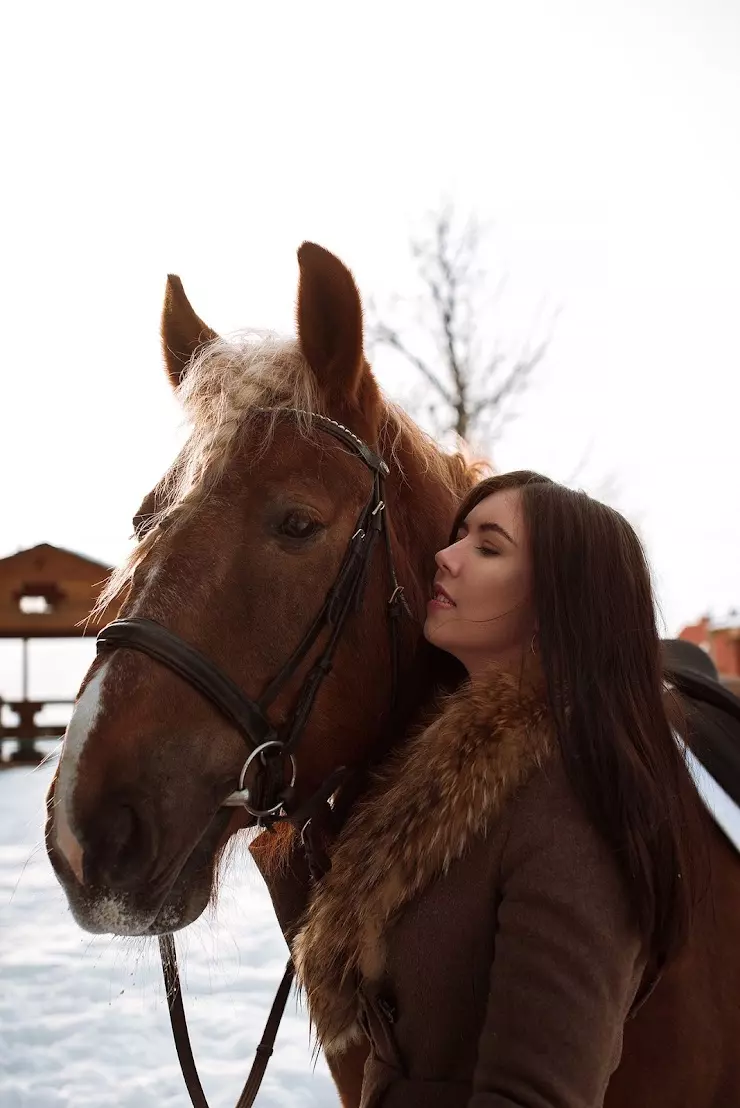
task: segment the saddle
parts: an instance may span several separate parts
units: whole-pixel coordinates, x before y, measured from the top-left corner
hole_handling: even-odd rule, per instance
[[[711,658],[700,647],[682,640],[665,640],[663,644],[664,666],[667,680],[678,692],[687,715],[689,734],[685,736],[689,749],[713,779],[740,809],[740,698],[723,686]]]

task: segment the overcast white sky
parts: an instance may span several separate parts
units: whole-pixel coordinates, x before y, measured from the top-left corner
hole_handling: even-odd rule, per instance
[[[126,550],[132,511],[174,454],[180,419],[162,373],[157,331],[165,274],[179,272],[198,312],[220,332],[248,325],[291,330],[296,277],[295,248],[308,237],[337,252],[353,269],[364,294],[383,297],[407,284],[406,241],[414,222],[445,193],[495,224],[491,265],[510,272],[516,315],[526,318],[542,298],[563,310],[547,363],[495,456],[499,467],[529,466],[566,480],[590,450],[584,481],[593,491],[615,481],[617,503],[638,525],[647,543],[669,632],[710,609],[720,616],[740,603],[740,333],[740,8],[734,0],[519,0],[515,3],[234,3],[134,2],[117,6],[69,1],[5,7],[0,22],[0,95],[3,108],[0,291],[3,318],[0,555],[46,540],[113,562]],[[394,370],[378,368],[390,392],[406,388]]]

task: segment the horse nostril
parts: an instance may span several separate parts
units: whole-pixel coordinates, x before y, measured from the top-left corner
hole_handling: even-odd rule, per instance
[[[86,884],[103,885],[112,889],[121,889],[140,884],[150,871],[155,860],[155,846],[152,825],[131,803],[119,802],[108,806],[86,830],[83,867]]]
[[[134,813],[130,806],[122,804],[106,815],[105,834],[112,847],[118,847],[122,848],[129,844],[136,834],[136,825]]]

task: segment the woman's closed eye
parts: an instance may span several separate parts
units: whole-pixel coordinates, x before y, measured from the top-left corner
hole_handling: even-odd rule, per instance
[[[476,548],[485,556],[500,556],[501,552],[497,549],[490,547],[484,546],[480,546]]]

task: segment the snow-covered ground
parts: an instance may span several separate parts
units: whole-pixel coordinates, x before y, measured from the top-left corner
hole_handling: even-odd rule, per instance
[[[0,770],[0,1106],[10,1108],[186,1108],[190,1103],[182,1081],[172,1041],[155,942],[86,935],[75,925],[42,846],[43,800],[54,766],[46,765],[35,771],[20,768]],[[242,1087],[288,954],[262,883],[247,857],[228,871],[215,917],[203,918],[177,938],[194,1050],[211,1108],[232,1108]],[[291,997],[258,1101],[259,1108],[339,1104],[323,1060],[313,1064],[307,1019]]]

